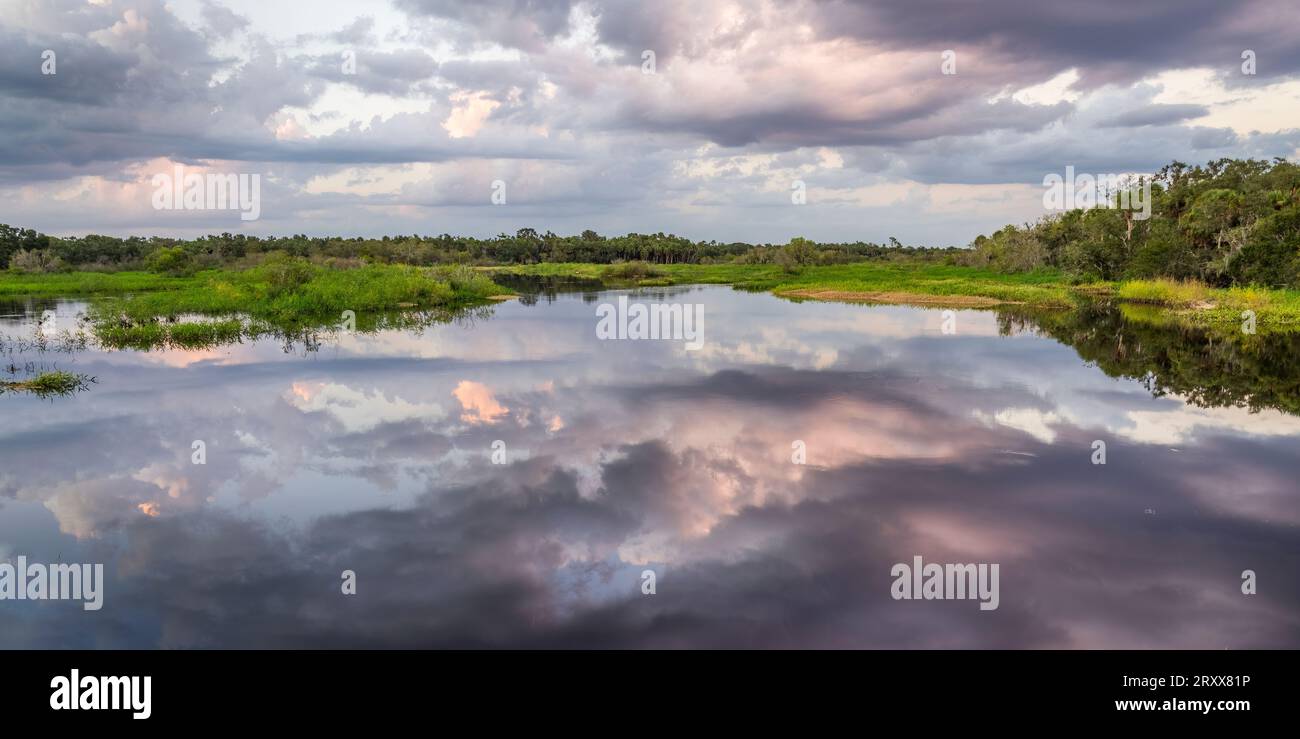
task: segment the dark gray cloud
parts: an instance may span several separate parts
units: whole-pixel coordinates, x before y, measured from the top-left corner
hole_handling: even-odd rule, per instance
[[[1015,57],[1048,62],[1060,69],[1078,67],[1085,86],[1137,80],[1161,69],[1207,66],[1240,78],[1241,52],[1250,48],[1273,65],[1265,76],[1289,75],[1300,69],[1300,51],[1292,40],[1300,29],[1300,12],[1287,0],[1257,0],[1228,4],[1207,0],[1160,0],[1136,4],[1120,0],[1104,0],[1084,6],[1068,3],[1026,3],[1013,0],[973,3],[956,0],[921,0],[905,3],[814,0],[817,11],[812,17],[821,35],[861,38],[905,48],[922,44],[945,49],[964,44]]]
[[[394,0],[396,6],[417,16],[426,16],[455,21],[468,29],[467,37],[530,50],[539,50],[551,39],[567,30],[569,16],[573,3],[569,0],[488,0],[484,2],[465,3],[454,0]]]
[[[859,190],[888,183],[1034,185],[1067,163],[1099,171],[1150,171],[1173,159],[1294,155],[1300,121],[1262,119],[1259,135],[1215,117],[1232,103],[1255,100],[1261,85],[1293,82],[1300,66],[1297,9],[1279,0],[1131,4],[1109,0],[1087,13],[1069,3],[847,2],[840,0],[742,0],[732,3],[537,0],[472,3],[408,0],[300,28],[268,24],[260,13],[237,14],[216,0],[205,0],[187,22],[162,0],[123,0],[102,6],[59,0],[37,5],[12,2],[0,33],[0,187],[7,192],[0,219],[61,233],[95,228],[183,234],[223,223],[209,214],[160,214],[147,207],[147,170],[161,160],[222,166],[266,175],[269,202],[262,222],[241,225],[251,231],[301,232],[301,221],[373,235],[389,230],[393,216],[382,207],[416,205],[400,218],[408,231],[435,215],[452,230],[484,235],[529,225],[557,230],[682,231],[699,238],[782,240],[812,228],[836,239],[902,237],[911,242],[966,243],[974,232],[1037,215],[1027,198],[1000,209],[964,209],[911,194],[908,207],[939,206],[928,220],[861,203]],[[1240,101],[1184,101],[1154,88],[1162,71],[1208,68]],[[815,220],[772,209],[773,199],[796,174],[826,190]],[[483,215],[484,187],[494,179],[509,180],[518,209]],[[307,189],[309,183],[336,178],[397,182],[377,192]],[[1031,99],[1011,94],[1070,71],[1080,76],[1071,89]],[[51,194],[80,188],[79,176],[112,186],[88,190],[74,208]],[[399,181],[406,168],[441,165],[421,183]],[[957,75],[940,75],[940,51],[957,51]],[[39,74],[44,49],[58,53],[58,75]],[[1256,54],[1257,75],[1241,75],[1241,53]],[[822,146],[847,164],[842,170],[821,164]],[[640,74],[645,49],[656,54],[655,74]],[[108,194],[135,182],[127,205]],[[343,53],[355,54],[356,75],[343,72]],[[862,234],[861,223],[879,224],[882,233]],[[357,167],[389,168],[381,173],[348,173]]]
[[[0,101],[8,112],[5,117],[16,116],[30,110],[35,101],[80,105],[104,105],[129,88],[128,74],[134,60],[83,39],[52,39],[36,40],[14,31],[0,28],[0,96]],[[43,74],[47,51],[53,53],[53,74]]]
[[[1206,106],[1191,104],[1153,104],[1140,109],[1127,111],[1098,122],[1098,126],[1123,128],[1173,124],[1189,119],[1200,117],[1208,114],[1209,110]]]
[[[309,68],[312,73],[334,82],[347,83],[367,92],[395,95],[403,95],[413,92],[418,83],[429,82],[438,69],[438,64],[431,56],[422,50],[412,49],[389,52],[370,50],[357,51],[346,48],[342,53],[315,56]],[[345,71],[345,63],[349,64],[349,70]]]

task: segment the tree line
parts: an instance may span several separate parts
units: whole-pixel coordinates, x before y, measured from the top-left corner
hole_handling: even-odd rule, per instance
[[[428,265],[452,263],[490,265],[555,262],[679,264],[737,263],[776,264],[789,268],[870,260],[938,261],[1010,272],[1056,269],[1075,281],[1162,277],[1199,280],[1217,286],[1253,284],[1274,287],[1300,287],[1300,166],[1278,157],[1272,161],[1224,158],[1197,167],[1174,161],[1150,177],[1151,213],[1142,220],[1130,209],[1099,207],[1054,213],[1028,225],[1009,225],[987,236],[979,235],[967,248],[906,246],[891,237],[888,242],[823,243],[797,237],[785,244],[697,241],[665,233],[604,236],[590,230],[569,237],[527,228],[485,239],[452,235],[363,237],[257,236],[226,233],[191,239],[104,236],[58,237],[0,224],[0,268],[29,272],[146,269],[178,275],[208,268],[254,264],[273,251],[343,266],[364,262]]]
[[[1114,207],[1064,211],[1021,226],[1009,225],[991,235],[977,237],[962,262],[1011,273],[1053,267],[1080,281],[1163,277],[1199,280],[1213,286],[1253,285],[1300,288],[1300,167],[1280,157],[1271,161],[1224,158],[1198,167],[1175,161],[1159,170],[1150,180],[1152,205],[1149,218],[1139,219],[1134,211]]]
[[[890,243],[816,243],[799,237],[784,245],[695,241],[667,233],[602,236],[590,229],[571,237],[527,228],[485,239],[444,234],[439,236],[404,235],[369,238],[315,237],[304,235],[281,237],[224,233],[192,239],[96,236],[62,238],[0,224],[0,267],[29,272],[72,270],[109,271],[144,269],[172,273],[255,263],[265,254],[278,253],[341,264],[369,262],[427,265],[455,263],[485,265],[533,264],[546,262],[700,264],[726,262],[790,264],[830,264],[899,257],[925,257],[958,252],[957,248],[936,249],[906,246],[891,238]]]

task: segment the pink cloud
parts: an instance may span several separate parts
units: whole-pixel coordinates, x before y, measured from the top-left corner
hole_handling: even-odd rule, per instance
[[[452,393],[461,404],[464,410],[461,416],[462,421],[474,424],[483,423],[492,424],[508,413],[509,409],[496,400],[490,388],[481,383],[467,380],[462,380]]]

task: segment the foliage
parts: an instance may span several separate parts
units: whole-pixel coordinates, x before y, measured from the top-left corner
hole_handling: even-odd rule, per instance
[[[753,263],[772,263],[783,249],[796,263],[823,264],[868,260],[909,259],[942,259],[961,251],[954,247],[935,249],[902,245],[895,240],[887,245],[863,242],[833,244],[797,239],[783,246],[737,242],[695,241],[665,233],[604,237],[589,229],[576,236],[561,236],[528,228],[486,239],[445,235],[437,236],[403,235],[372,238],[310,237],[305,235],[262,237],[224,233],[188,240],[154,237],[121,238],[91,234],[83,237],[56,238],[0,225],[0,259],[22,249],[48,249],[75,270],[106,269],[136,270],[147,267],[153,272],[159,251],[180,249],[197,270],[254,266],[274,253],[307,259],[315,264],[360,262],[425,266],[446,264],[491,265],[582,262],[597,264],[640,262],[654,265],[715,263],[743,259]]]
[[[1046,266],[1060,269],[1076,281],[1164,277],[1180,280],[1195,279],[1217,288],[1253,284],[1275,288],[1300,286],[1300,166],[1278,157],[1272,161],[1221,159],[1194,168],[1177,161],[1159,170],[1151,184],[1151,217],[1142,220],[1130,209],[1098,208],[1054,214],[1022,227],[1008,226],[989,237],[977,236],[964,263],[1005,271],[1027,271]]]
[[[312,279],[314,270],[310,262],[303,257],[290,255],[284,252],[272,252],[256,270],[256,274],[265,280],[270,297],[274,297],[293,292],[307,283]]]
[[[162,247],[155,251],[146,258],[146,266],[150,272],[175,276],[190,276],[196,272],[197,268],[190,254],[180,247]]]
[[[601,271],[602,278],[615,281],[638,280],[661,277],[665,274],[645,261],[633,261],[616,263],[605,268]]]
[[[47,249],[38,250],[20,250],[14,253],[9,261],[10,269],[20,273],[29,274],[43,274],[64,271],[64,262]]]
[[[280,255],[259,266],[241,271],[206,271],[176,289],[133,294],[111,301],[101,301],[91,305],[96,334],[125,346],[203,340],[209,331],[230,331],[230,325],[174,323],[183,316],[248,317],[282,327],[305,324],[337,324],[344,310],[362,313],[411,308],[452,307],[480,303],[509,291],[468,268],[432,270],[404,265],[371,265],[346,271],[315,266],[300,257]],[[160,319],[174,325],[157,327]]]

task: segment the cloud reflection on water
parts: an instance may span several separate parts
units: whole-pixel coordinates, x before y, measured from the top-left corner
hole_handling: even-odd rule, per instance
[[[0,556],[103,557],[111,576],[104,610],[90,615],[58,604],[0,604],[0,646],[257,647],[289,646],[1184,647],[1300,647],[1300,512],[1295,490],[1297,418],[1280,413],[1198,408],[1086,367],[1069,347],[1028,333],[999,337],[994,314],[960,311],[957,337],[930,331],[938,312],[907,308],[788,303],[769,297],[706,287],[688,297],[706,303],[709,347],[697,353],[668,342],[597,342],[593,307],[576,299],[498,306],[491,320],[351,339],[309,356],[287,355],[273,343],[243,344],[180,367],[132,352],[81,355],[75,364],[101,378],[92,395],[53,405],[6,398],[7,423],[0,446]],[[982,613],[969,602],[897,602],[889,598],[890,566],[920,553],[928,561],[1002,563],[1001,607]],[[344,568],[358,572],[358,596],[341,596],[337,578]],[[639,573],[648,566],[659,573],[656,596],[641,595]],[[1240,595],[1240,572],[1259,572],[1260,594]],[[1091,441],[1108,440],[1108,465],[1090,465]],[[192,438],[206,441],[207,465],[190,464]],[[491,443],[505,441],[509,465],[490,464]],[[808,465],[790,463],[792,441],[807,443]]]

